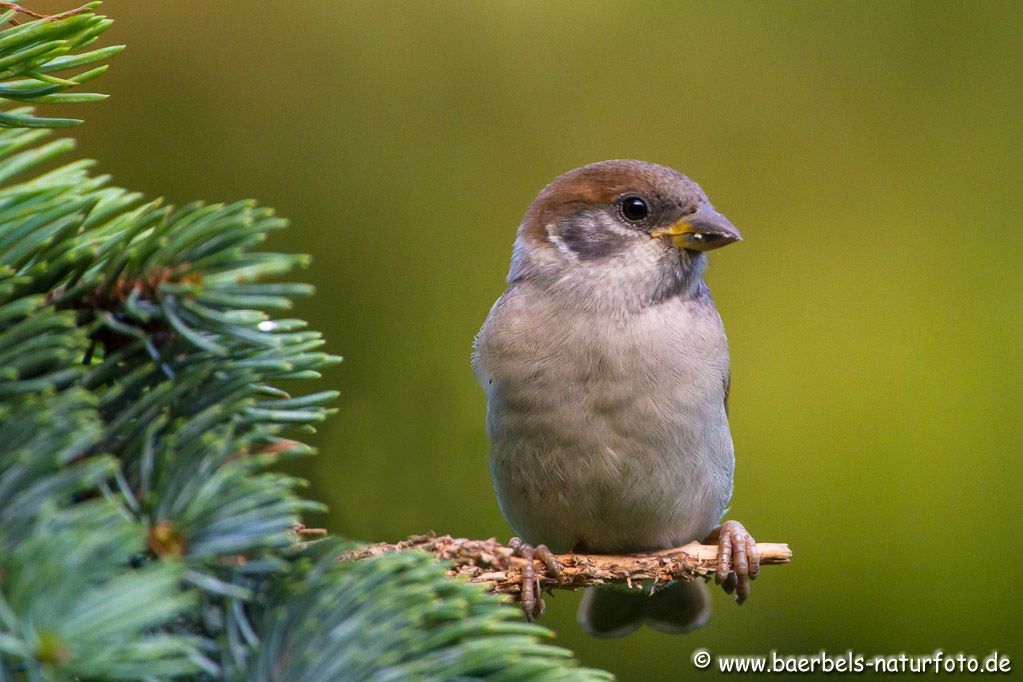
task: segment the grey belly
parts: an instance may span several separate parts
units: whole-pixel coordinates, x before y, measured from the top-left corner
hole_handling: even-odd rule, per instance
[[[491,438],[491,470],[500,505],[513,530],[529,543],[546,543],[554,551],[628,552],[669,547],[704,538],[724,513],[731,494],[734,459],[731,439],[722,403],[701,386],[678,383],[670,387],[650,387],[647,391],[629,390],[627,378],[585,391],[567,382],[558,389],[516,391],[515,387],[497,382],[489,387],[488,428]],[[651,395],[668,396],[656,400]]]

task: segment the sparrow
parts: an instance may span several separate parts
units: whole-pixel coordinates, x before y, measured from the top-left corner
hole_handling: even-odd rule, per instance
[[[534,549],[556,571],[553,552],[620,554],[672,548],[695,540],[719,544],[716,579],[741,604],[760,568],[756,542],[736,520],[717,525],[729,506],[733,488],[734,454],[728,419],[730,376],[727,337],[704,277],[708,252],[741,240],[740,233],[710,202],[698,184],[671,168],[636,160],[611,160],[583,166],[559,176],[537,195],[518,227],[505,293],[496,301],[475,340],[472,363],[475,376],[486,393],[491,475],[501,510],[515,534],[512,545],[527,549],[531,569]],[[662,632],[683,633],[705,624],[710,612],[710,595],[704,582],[676,582],[657,590],[610,587],[588,588],[580,607],[579,622],[589,634],[600,637],[624,636],[645,623]],[[530,619],[543,611],[531,573],[523,581],[522,600]]]

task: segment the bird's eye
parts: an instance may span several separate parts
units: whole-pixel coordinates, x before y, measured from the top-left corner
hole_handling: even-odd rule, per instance
[[[631,195],[623,198],[621,204],[621,211],[623,216],[628,220],[632,222],[637,222],[641,221],[647,217],[649,213],[649,208],[646,200],[639,196]]]

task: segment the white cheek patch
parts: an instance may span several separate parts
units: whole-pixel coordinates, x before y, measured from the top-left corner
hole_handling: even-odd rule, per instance
[[[636,236],[636,230],[623,225],[609,216],[602,216],[600,221],[604,230],[606,231],[625,238],[632,238]]]
[[[577,254],[569,247],[558,233],[556,223],[549,223],[545,226],[545,230],[548,236],[547,241],[553,245],[557,250],[559,254],[574,261],[577,260]]]

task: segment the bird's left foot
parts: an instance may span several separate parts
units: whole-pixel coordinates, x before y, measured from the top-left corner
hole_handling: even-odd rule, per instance
[[[513,537],[507,545],[513,550],[515,555],[525,559],[526,564],[523,569],[520,596],[520,601],[527,620],[531,622],[542,615],[545,608],[539,579],[535,573],[534,559],[539,559],[543,561],[549,574],[554,577],[560,577],[561,571],[561,565],[548,547],[543,544],[533,546],[523,542],[517,537]]]
[[[719,548],[718,563],[715,573],[715,582],[721,585],[728,595],[734,593],[734,600],[741,605],[750,595],[750,581],[756,578],[759,572],[760,558],[756,542],[739,521],[729,520],[713,530],[705,542],[709,544],[717,544]]]

